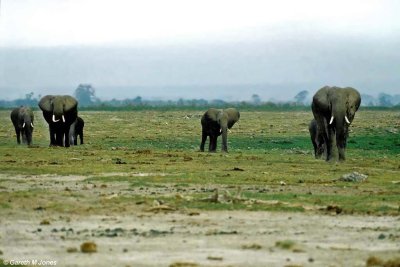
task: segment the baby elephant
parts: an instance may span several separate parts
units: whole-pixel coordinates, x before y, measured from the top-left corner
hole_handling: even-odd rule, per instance
[[[201,118],[202,132],[202,138],[200,147],[200,151],[204,152],[204,148],[207,137],[209,137],[209,152],[215,152],[217,147],[217,140],[218,136],[222,135],[222,152],[228,152],[227,143],[227,135],[228,129],[232,128],[234,124],[238,121],[240,117],[240,113],[234,108],[230,108],[223,110],[213,108],[209,108]]]
[[[326,157],[326,146],[321,132],[322,131],[318,132],[318,127],[316,119],[312,119],[309,125],[309,131],[311,140],[314,148],[314,152],[315,158],[321,158],[324,154]],[[344,133],[346,139],[344,143],[344,146],[346,149],[347,145],[347,140],[349,133],[348,129],[346,129]]]
[[[314,148],[314,152],[315,158],[322,158],[320,157],[324,154],[325,148],[324,140],[322,135],[318,133],[317,123],[315,119],[311,120],[311,121],[309,125],[309,131],[311,140]]]
[[[77,145],[77,140],[79,134],[80,139],[80,143],[81,145],[84,144],[83,140],[83,136],[84,120],[80,117],[78,116],[76,120],[72,123],[70,128],[69,133],[70,144]]]
[[[34,116],[32,111],[29,107],[25,107],[21,106],[21,107],[13,109],[10,116],[15,129],[16,134],[17,138],[17,143],[21,144],[20,135],[22,135],[23,143],[27,143],[29,145],[33,144],[32,143],[32,137],[34,125],[33,126]]]

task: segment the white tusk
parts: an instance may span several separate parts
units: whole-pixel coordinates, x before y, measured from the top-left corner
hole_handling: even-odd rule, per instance
[[[349,124],[351,123],[348,119],[346,115],[345,117],[345,121]]]
[[[22,126],[22,128],[25,128],[25,121]]]
[[[55,122],[57,122],[60,121],[55,119],[55,115],[53,113],[52,121]]]
[[[220,128],[220,133],[222,133],[222,128]]]
[[[62,115],[62,119],[65,124],[65,119],[64,115]]]
[[[31,122],[31,127],[34,128],[33,122],[32,124]]]
[[[334,116],[332,116],[330,121],[329,124],[332,124],[334,119]]]

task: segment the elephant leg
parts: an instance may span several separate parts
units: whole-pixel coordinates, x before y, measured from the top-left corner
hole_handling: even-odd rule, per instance
[[[314,139],[312,139],[312,143],[314,148],[314,154],[315,158],[318,158],[317,153],[318,153],[317,144]]]
[[[55,145],[58,146],[63,146],[63,133],[59,131],[57,131],[56,136],[56,141]]]
[[[217,146],[217,136],[213,134],[210,135],[209,151],[210,152],[216,152]]]
[[[64,131],[62,135],[64,137],[63,140],[64,138],[65,147],[70,147],[69,132],[69,128],[68,126],[65,130],[64,128]],[[75,140],[74,143],[76,142]]]
[[[78,144],[77,140],[78,136],[75,132],[74,136],[74,140],[73,141],[74,145],[77,145]],[[81,142],[82,144],[82,141]]]
[[[17,139],[17,143],[20,144],[21,143],[20,136],[20,129],[17,127],[15,127],[15,130]]]
[[[50,136],[50,146],[55,146],[57,145],[56,138],[57,132],[56,134],[55,128],[54,130],[52,126],[49,126],[50,130],[49,128]]]
[[[80,143],[81,145],[84,144],[83,137],[83,132],[81,132],[79,136],[80,136]]]
[[[215,137],[216,136],[210,135],[209,138],[209,152],[212,152],[213,150],[213,144]]]
[[[200,151],[203,152],[204,152],[204,149],[205,143],[207,139],[207,135],[206,131],[203,130],[202,133],[202,137],[200,147]],[[211,140],[210,143],[211,145]]]
[[[323,155],[325,148],[324,141],[322,136],[318,136],[316,141],[315,141],[317,145],[316,150],[316,158],[321,158],[322,154]]]

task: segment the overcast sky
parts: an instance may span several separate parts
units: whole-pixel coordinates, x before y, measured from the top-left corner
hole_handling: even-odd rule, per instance
[[[230,91],[225,85],[257,85],[254,90],[262,96],[278,98],[280,93],[286,97],[304,89],[315,90],[324,85],[355,86],[369,94],[375,90],[390,93],[399,93],[400,43],[400,1],[393,0],[335,1],[305,0],[301,1],[203,0],[199,1],[181,0],[112,0],[1,0],[0,21],[0,98],[19,97],[29,91],[40,93],[72,93],[79,83],[92,83],[97,89],[97,95],[105,98],[141,95],[166,97],[180,95],[198,97],[198,93],[189,91],[194,87],[220,85],[223,91],[219,96],[235,98],[235,90]],[[130,88],[143,86],[159,88],[143,92]],[[122,87],[115,96],[111,90],[113,86]],[[280,92],[273,89],[273,84],[287,89]],[[4,90],[12,88],[12,95]]]

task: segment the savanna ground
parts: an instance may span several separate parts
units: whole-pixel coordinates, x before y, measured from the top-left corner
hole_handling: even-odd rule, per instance
[[[55,263],[59,266],[367,266],[399,266],[400,244],[400,113],[393,111],[359,111],[351,128],[347,152],[347,162],[337,164],[314,159],[307,126],[312,116],[311,112],[267,112],[242,110],[240,120],[228,135],[229,153],[199,153],[201,111],[136,111],[104,112],[84,111],[79,114],[85,121],[85,145],[67,148],[49,147],[48,127],[40,112],[35,112],[35,127],[32,147],[17,145],[8,110],[0,112],[0,264],[44,262],[48,266]],[[369,176],[364,182],[347,182],[339,180],[340,176],[354,172]],[[85,242],[94,242],[97,252],[83,253],[80,246]]]

